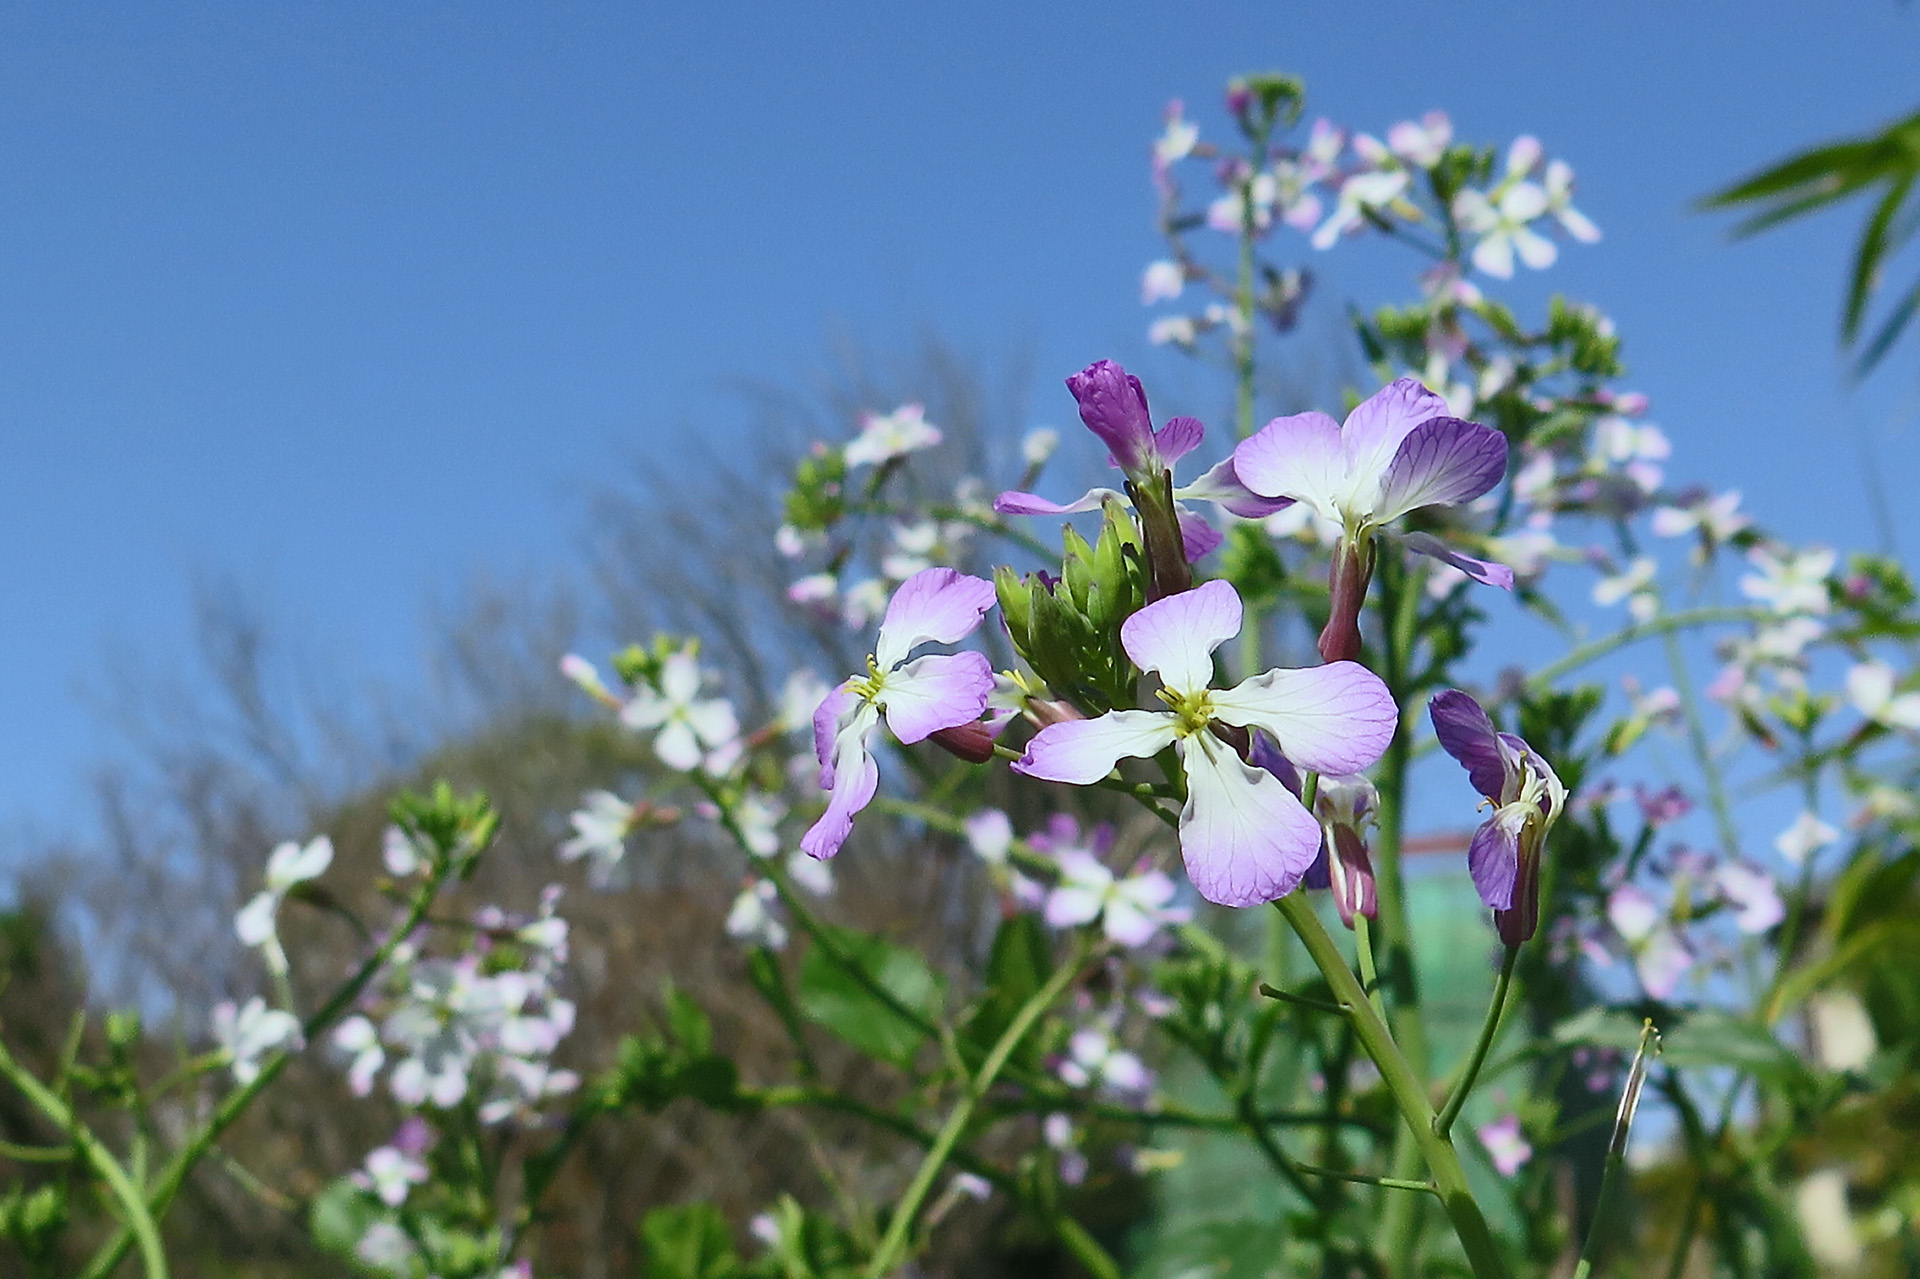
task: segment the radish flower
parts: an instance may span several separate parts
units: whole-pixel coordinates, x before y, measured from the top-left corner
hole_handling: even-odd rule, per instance
[[[1167,709],[1115,711],[1094,719],[1051,724],[1036,735],[1014,770],[1038,779],[1084,785],[1103,779],[1120,759],[1151,757],[1171,745],[1178,751],[1187,781],[1187,799],[1180,818],[1180,840],[1188,876],[1203,897],[1221,905],[1248,906],[1276,899],[1295,889],[1317,856],[1321,841],[1320,824],[1272,773],[1248,765],[1212,728],[1263,729],[1295,765],[1324,773],[1351,774],[1370,766],[1384,753],[1397,721],[1397,708],[1383,682],[1361,666],[1343,662],[1304,670],[1269,670],[1226,690],[1211,689],[1213,651],[1242,627],[1242,602],[1230,583],[1216,581],[1145,606],[1122,624],[1121,643],[1138,667],[1158,673],[1163,686],[1157,695]]]

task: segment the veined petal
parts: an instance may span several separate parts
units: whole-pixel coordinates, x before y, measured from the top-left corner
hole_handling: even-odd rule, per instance
[[[1261,729],[1272,736],[1286,757],[1299,767],[1326,774],[1360,773],[1381,758],[1393,736],[1399,713],[1390,691],[1378,677],[1356,662],[1340,661],[1317,667],[1293,670],[1276,669],[1248,678],[1232,689],[1212,693],[1213,717],[1228,724]]]
[[[1441,747],[1467,769],[1471,783],[1480,794],[1496,803],[1500,802],[1506,774],[1496,730],[1484,709],[1466,692],[1449,688],[1434,696],[1429,704],[1429,714]]]
[[[1107,488],[1095,488],[1068,504],[1057,504],[1033,494],[1015,490],[1004,491],[994,499],[993,509],[1000,514],[1035,515],[1063,515],[1098,510],[1108,498],[1125,502],[1125,496],[1115,490]]]
[[[1174,491],[1175,501],[1211,501],[1242,518],[1255,519],[1276,513],[1292,504],[1292,499],[1285,497],[1263,497],[1253,492],[1240,479],[1234,468],[1234,460],[1230,457],[1216,465],[1193,482]]]
[[[883,673],[899,665],[920,643],[955,643],[972,632],[996,599],[993,583],[946,567],[931,567],[917,572],[900,585],[889,602],[879,632],[874,655]]]
[[[1155,434],[1155,448],[1162,463],[1169,468],[1196,449],[1204,438],[1204,425],[1199,419],[1181,415],[1168,420]]]
[[[1238,445],[1231,459],[1235,475],[1252,493],[1272,498],[1287,498],[1304,502],[1330,520],[1342,518],[1336,500],[1347,484],[1348,463],[1339,425],[1324,413],[1310,412],[1272,420],[1256,434]]]
[[[1220,546],[1225,539],[1217,528],[1186,507],[1176,502],[1175,509],[1176,519],[1181,531],[1183,552],[1187,562],[1192,563],[1196,562]]]
[[[1106,777],[1121,758],[1152,757],[1175,739],[1177,720],[1173,714],[1143,710],[1110,712],[1094,719],[1056,723],[1043,728],[1029,744],[1025,755],[1012,766],[1014,771],[1041,780],[1086,785]]]
[[[1495,911],[1511,909],[1518,872],[1519,849],[1517,835],[1508,829],[1496,816],[1482,823],[1473,836],[1468,853],[1468,867],[1475,886],[1484,904]]]
[[[980,719],[994,684],[989,660],[982,653],[970,651],[949,655],[929,655],[914,660],[885,675],[878,698],[885,711],[889,728],[903,744],[917,743],[937,731]]]
[[[1219,645],[1239,632],[1242,622],[1242,604],[1234,588],[1222,579],[1152,602],[1126,619],[1121,628],[1122,646],[1141,669],[1157,671],[1166,686],[1179,694],[1195,693],[1210,686],[1213,675],[1212,653]]]
[[[1396,539],[1413,552],[1433,558],[1459,570],[1480,583],[1510,590],[1516,585],[1513,568],[1495,561],[1483,560],[1469,556],[1449,546],[1439,538],[1423,532],[1396,534]]]
[[[800,849],[818,859],[829,859],[838,852],[851,832],[853,817],[871,801],[877,789],[878,769],[875,761],[865,748],[863,733],[845,732],[841,736],[833,766],[835,781],[826,811],[801,838]]]
[[[1455,505],[1471,501],[1494,487],[1505,474],[1509,450],[1505,436],[1491,427],[1443,415],[1420,423],[1401,441],[1385,474],[1373,517],[1382,524],[1419,508],[1435,505]]]
[[[1385,476],[1402,443],[1420,425],[1436,417],[1451,417],[1445,400],[1413,378],[1403,377],[1384,387],[1352,410],[1341,429],[1346,455],[1354,483],[1363,493],[1372,487],[1367,481]]]
[[[813,737],[816,756],[821,765],[820,785],[822,789],[831,789],[833,785],[833,761],[836,740],[842,727],[843,718],[853,711],[859,699],[850,690],[850,680],[840,685],[827,695],[815,709],[812,718]]]
[[[1217,904],[1240,907],[1272,901],[1296,888],[1320,848],[1321,828],[1295,797],[1271,774],[1244,764],[1230,747],[1205,732],[1182,738],[1180,749],[1188,782],[1188,798],[1180,819],[1180,841],[1188,876],[1201,896]]]

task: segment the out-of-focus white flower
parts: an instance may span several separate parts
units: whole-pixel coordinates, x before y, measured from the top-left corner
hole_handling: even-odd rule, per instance
[[[1060,443],[1060,432],[1053,427],[1038,427],[1028,432],[1022,443],[1022,457],[1029,468],[1043,466],[1055,453]]]
[[[1177,262],[1163,259],[1152,262],[1144,269],[1141,282],[1141,298],[1143,306],[1178,298],[1185,289],[1185,269]]]
[[[330,866],[334,851],[329,837],[320,836],[303,846],[291,841],[281,843],[270,852],[265,872],[265,887],[235,915],[235,932],[242,944],[261,949],[271,971],[284,975],[288,969],[287,960],[277,938],[277,913],[283,901],[299,885],[316,878]]]
[[[368,1153],[363,1169],[353,1174],[353,1183],[373,1193],[390,1207],[398,1207],[405,1202],[413,1186],[426,1183],[428,1171],[424,1163],[392,1146],[381,1146]]]
[[[1194,320],[1187,316],[1164,316],[1156,319],[1149,325],[1148,334],[1149,341],[1156,345],[1175,345],[1191,348],[1196,342],[1197,330]]]
[[[584,857],[590,859],[590,876],[598,886],[607,883],[624,858],[626,838],[633,828],[637,808],[607,790],[593,790],[584,795],[584,807],[569,815],[575,834],[559,846],[558,855],[564,861],[570,862]]]
[[[1747,556],[1755,571],[1740,578],[1739,587],[1747,597],[1762,602],[1779,614],[1826,614],[1830,601],[1828,582],[1836,562],[1835,552],[1822,547],[1795,553],[1776,547],[1755,547]]]
[[[705,678],[692,652],[683,650],[667,657],[660,665],[657,687],[640,687],[622,709],[620,719],[625,726],[636,731],[658,730],[654,739],[655,755],[670,767],[686,772],[701,768],[711,773],[725,770],[716,767],[717,762],[738,737],[739,727],[732,704],[724,698],[702,699],[699,695]]]
[[[1779,853],[1795,866],[1803,865],[1807,859],[1839,838],[1840,832],[1810,811],[1802,811],[1792,824],[1775,837],[1774,846]]]
[[[1005,813],[997,809],[983,809],[965,819],[964,828],[970,847],[984,861],[993,865],[1003,865],[1007,861],[1014,835],[1010,821]]]
[[[942,431],[925,421],[923,405],[909,403],[886,415],[866,413],[861,420],[860,433],[844,450],[844,459],[848,467],[879,464],[939,444],[943,438]]]
[[[1846,681],[1849,699],[1860,713],[1869,719],[1887,726],[1920,732],[1920,693],[1896,693],[1898,679],[1893,669],[1884,662],[1873,660],[1857,664],[1849,670]]]
[[[1593,588],[1592,600],[1602,606],[1609,606],[1626,600],[1630,615],[1637,621],[1643,622],[1651,619],[1658,611],[1658,597],[1651,588],[1658,571],[1658,564],[1652,557],[1642,556],[1636,558],[1623,572],[1602,578]]]
[[[725,921],[725,932],[737,940],[778,950],[783,949],[789,936],[786,926],[778,919],[774,909],[778,901],[778,891],[770,881],[757,880],[745,888],[736,898]]]
[[[1151,1090],[1154,1078],[1137,1056],[1118,1047],[1109,1032],[1096,1028],[1086,1028],[1075,1033],[1069,1040],[1069,1056],[1057,1067],[1060,1078],[1073,1087],[1095,1086],[1119,1094],[1139,1095]]]
[[[242,1085],[251,1084],[260,1074],[262,1057],[281,1046],[299,1043],[301,1032],[299,1020],[286,1011],[268,1008],[261,997],[255,996],[238,1008],[230,1000],[217,1004],[211,1013],[215,1038],[228,1056],[235,1080]]]
[[[1478,1135],[1497,1172],[1503,1177],[1513,1177],[1531,1158],[1534,1151],[1525,1138],[1517,1115],[1509,1114],[1478,1128]]]

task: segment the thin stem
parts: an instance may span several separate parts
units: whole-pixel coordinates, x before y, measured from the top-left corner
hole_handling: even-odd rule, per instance
[[[1393,1189],[1408,1190],[1438,1195],[1438,1189],[1432,1181],[1419,1181],[1377,1176],[1369,1174],[1333,1169],[1305,1163],[1295,1163],[1295,1167],[1301,1172],[1334,1180]]]
[[[1686,725],[1689,743],[1703,776],[1724,854],[1729,857],[1737,855],[1740,849],[1740,839],[1720,768],[1714,757],[1677,636],[1670,630],[1663,636],[1663,643]]]
[[[1076,976],[1087,952],[1083,941],[1040,989],[1021,1006],[969,1081],[894,1211],[886,1233],[866,1268],[867,1279],[884,1279],[904,1253],[918,1210],[972,1117],[973,1112],[1021,1040]]]
[[[1508,1279],[1509,1272],[1484,1217],[1474,1199],[1451,1141],[1433,1130],[1434,1113],[1423,1084],[1401,1052],[1385,1022],[1376,1015],[1333,939],[1329,936],[1303,894],[1295,892],[1275,902],[1338,997],[1351,1006],[1350,1018],[1356,1035],[1374,1062],[1406,1123],[1407,1130],[1427,1164],[1435,1189],[1459,1238],[1473,1272],[1480,1279]]]
[[[91,1167],[105,1183],[126,1217],[121,1229],[139,1249],[142,1267],[149,1279],[167,1279],[168,1269],[154,1216],[140,1190],[112,1154],[60,1097],[14,1059],[4,1045],[0,1045],[0,1073],[54,1124],[69,1134]]]
[[[1471,1092],[1484,1061],[1498,1033],[1519,951],[1518,946],[1507,946],[1505,951],[1495,989],[1482,1029],[1460,1078],[1442,1110],[1434,1121],[1437,1134],[1445,1138]]]
[[[1372,921],[1363,914],[1355,912],[1353,927],[1356,944],[1356,954],[1360,978],[1369,1000],[1373,1004],[1376,1014],[1384,1021],[1387,1015],[1381,990],[1372,943]]]
[[[155,1180],[144,1207],[155,1218],[163,1215],[189,1172],[209,1152],[220,1137],[293,1060],[297,1050],[282,1050],[263,1062],[256,1077],[224,1098],[203,1128],[171,1158]],[[386,965],[394,951],[423,921],[452,867],[442,865],[416,889],[406,917],[390,932],[385,942],[357,968],[351,977],[302,1025],[303,1041],[313,1041],[357,999],[362,991]],[[123,1225],[92,1257],[80,1279],[106,1279],[135,1243],[138,1219]]]
[[[1696,609],[1664,614],[1649,621],[1628,626],[1573,650],[1563,657],[1541,668],[1528,678],[1528,686],[1535,691],[1545,690],[1560,678],[1641,639],[1706,626],[1758,620],[1766,615],[1765,610],[1742,607],[1705,607]]]

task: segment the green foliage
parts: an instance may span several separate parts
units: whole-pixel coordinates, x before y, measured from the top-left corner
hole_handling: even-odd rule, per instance
[[[868,1055],[904,1067],[909,1066],[927,1036],[925,1027],[938,1017],[945,1001],[945,984],[917,952],[850,929],[830,928],[826,933],[835,949],[860,971],[859,977],[816,945],[802,961],[798,983],[799,1006],[804,1016]],[[873,986],[888,993],[892,1004],[874,992]],[[902,1009],[918,1015],[918,1023],[903,1014]]]
[[[1870,337],[1862,341],[1862,329],[1890,259],[1909,243],[1920,228],[1920,200],[1915,189],[1920,177],[1920,112],[1879,131],[1807,149],[1708,196],[1701,204],[1706,209],[1752,208],[1756,211],[1734,228],[1733,235],[1744,238],[1870,193],[1874,197],[1849,270],[1841,317],[1841,344],[1857,349],[1856,372],[1864,376],[1885,356],[1920,309],[1920,279],[1902,294],[1886,312]]]
[[[1063,528],[1064,558],[1058,579],[1035,573],[1022,578],[1003,565],[995,570],[995,589],[1016,650],[1055,693],[1104,709],[1125,702],[1136,673],[1119,640],[1120,625],[1144,604],[1145,580],[1142,546],[1133,522],[1117,504],[1109,503],[1098,540],[1090,546],[1072,526]]]
[[[0,1197],[0,1239],[12,1244],[36,1270],[58,1257],[59,1243],[70,1218],[65,1190],[55,1182],[31,1190],[15,1185]]]
[[[1009,1026],[1021,1007],[1038,992],[1053,970],[1052,947],[1043,923],[1034,914],[1020,911],[1003,920],[993,939],[986,971],[986,993],[963,1028],[962,1045],[977,1057],[987,1053]],[[1040,1053],[1039,1041],[1030,1034],[1018,1044],[1010,1061],[1029,1066],[1036,1064]]]
[[[662,1207],[649,1212],[639,1227],[645,1257],[640,1273],[643,1279],[731,1279],[742,1272],[726,1222],[717,1208],[706,1203]]]
[[[664,1026],[660,1032],[627,1035],[620,1040],[617,1065],[602,1085],[607,1106],[633,1105],[655,1113],[681,1097],[690,1098],[714,1109],[728,1111],[752,1108],[752,1102],[740,1094],[738,1068],[730,1058],[712,1051],[711,1021],[706,1012],[669,982],[663,987]]]

